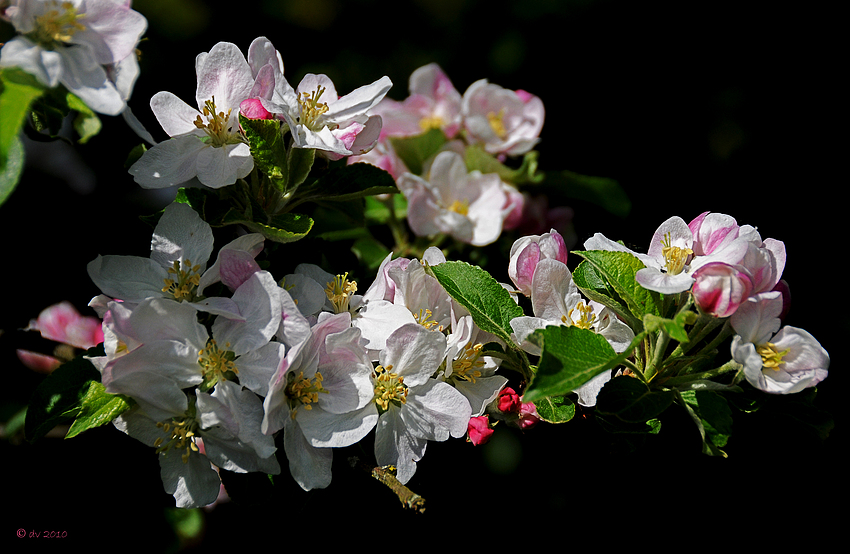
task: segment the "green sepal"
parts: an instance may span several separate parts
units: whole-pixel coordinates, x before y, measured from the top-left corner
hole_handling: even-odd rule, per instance
[[[28,406],[25,425],[25,434],[30,444],[41,438],[57,425],[72,420],[78,416],[84,399],[88,392],[92,382],[100,382],[101,374],[85,356],[103,356],[102,344],[89,350],[85,353],[60,366],[36,387]]]
[[[572,326],[551,325],[537,330],[528,337],[529,341],[541,348],[541,354],[537,370],[523,396],[523,400],[533,402],[539,399],[569,394],[599,374],[620,364],[627,354],[618,355],[604,337],[590,330]]]
[[[488,153],[479,145],[471,145],[466,148],[464,155],[466,166],[469,171],[477,170],[484,174],[497,173],[502,181],[516,185],[541,182],[544,178],[544,174],[537,172],[538,166],[537,158],[540,154],[536,151],[531,151],[525,154],[519,167],[515,168],[508,167],[492,155]]]
[[[548,397],[535,401],[534,404],[537,414],[544,422],[555,424],[568,422],[574,418],[576,410],[575,402],[565,396],[556,396],[554,397]]]
[[[732,412],[725,398],[717,392],[708,390],[685,390],[676,392],[680,402],[686,409],[696,425],[703,442],[703,453],[708,455],[726,457],[728,455],[720,448],[725,446],[732,431]]]
[[[523,315],[523,311],[512,298],[508,292],[488,273],[479,267],[460,261],[448,261],[432,266],[427,269],[440,283],[450,296],[470,312],[473,320],[480,329],[497,336],[508,345],[512,345],[510,320]]]
[[[277,243],[290,243],[304,238],[310,231],[313,225],[313,219],[303,214],[285,213],[273,216],[265,223],[250,219],[235,209],[231,209],[224,215],[219,225],[241,224],[251,231],[262,234],[266,238]],[[211,221],[209,225],[214,225]]]
[[[84,144],[91,138],[99,133],[102,127],[102,123],[96,113],[86,104],[82,100],[72,93],[68,92],[65,98],[68,108],[73,111],[77,112],[73,125],[75,130],[79,136],[77,142]]]
[[[653,391],[639,379],[628,376],[617,376],[606,383],[597,396],[596,412],[605,419],[627,424],[644,424],[656,418],[672,404],[675,398],[675,391]]]
[[[389,140],[396,154],[402,161],[410,172],[417,175],[422,175],[425,162],[430,158],[438,153],[443,146],[448,141],[442,130],[438,129],[431,129],[419,135],[408,137],[390,137]]]
[[[278,190],[282,192],[286,190],[289,181],[288,168],[288,155],[281,128],[281,121],[274,119],[267,120],[263,119],[249,119],[240,113],[239,120],[249,142],[250,151],[254,160],[255,167],[264,173]]]
[[[629,324],[642,320],[645,314],[661,316],[662,312],[662,296],[658,293],[644,288],[635,281],[635,274],[646,265],[630,252],[595,250],[593,251],[574,251],[573,253],[581,257],[593,266],[599,276],[605,280],[625,304],[632,316],[629,320]],[[642,322],[640,327],[632,327],[637,332],[642,328]]]
[[[106,392],[103,384],[97,381],[91,381],[82,402],[79,412],[65,437],[67,439],[74,437],[86,430],[101,426],[110,422],[133,406],[135,402],[131,399],[122,395],[114,395]]]

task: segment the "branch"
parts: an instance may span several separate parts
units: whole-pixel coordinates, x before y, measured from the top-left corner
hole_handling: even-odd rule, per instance
[[[395,468],[392,466],[377,466],[373,467],[360,460],[357,456],[351,456],[348,460],[352,468],[356,466],[368,473],[374,478],[388,487],[393,491],[402,503],[405,508],[413,510],[418,513],[423,513],[425,509],[424,504],[426,500],[409,489],[398,480],[395,475]]]

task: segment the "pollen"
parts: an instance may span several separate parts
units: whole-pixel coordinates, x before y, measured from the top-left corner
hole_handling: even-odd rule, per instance
[[[779,372],[780,365],[786,363],[782,358],[790,352],[790,349],[786,349],[782,351],[778,351],[775,344],[769,342],[756,347],[756,352],[761,356],[764,369],[771,369]]]
[[[230,120],[232,109],[228,109],[227,112],[217,110],[214,96],[209,100],[205,101],[202,114],[197,116],[194,122],[196,127],[203,130],[207,136],[208,144],[214,147],[222,147],[231,144],[235,144],[246,141],[239,132],[238,126],[235,122]]]
[[[562,317],[563,322],[586,330],[591,329],[596,317],[593,311],[593,307],[582,302],[579,302],[576,306],[570,309],[567,315]],[[573,314],[577,309],[580,315],[577,320],[573,318]]]
[[[35,30],[28,35],[36,42],[48,46],[54,46],[69,43],[77,32],[85,31],[87,27],[78,21],[85,18],[85,14],[79,14],[73,3],[69,1],[59,2],[55,0],[51,0],[46,3],[50,8],[41,15],[35,17]]]
[[[351,297],[357,290],[357,286],[356,282],[347,280],[348,273],[337,275],[334,280],[327,283],[325,290],[326,295],[331,301],[334,307],[336,313],[341,313],[349,310]]]
[[[191,414],[180,418],[173,418],[168,422],[157,422],[156,427],[160,429],[165,433],[165,437],[161,436],[157,438],[154,442],[157,454],[163,453],[167,455],[169,450],[182,451],[181,458],[184,464],[188,462],[191,452],[200,452],[199,448],[196,443],[197,438],[196,433],[198,429],[198,423]]]
[[[391,371],[393,367],[391,364],[386,366],[378,365],[375,369],[375,394],[374,399],[379,408],[385,412],[391,403],[397,406],[405,404],[408,393],[408,388],[403,381],[403,377]]]
[[[315,128],[320,117],[329,110],[328,104],[319,101],[322,95],[326,91],[325,87],[319,86],[316,91],[308,92],[302,92],[298,100],[301,107],[301,115],[297,122],[312,130],[316,130]]]
[[[683,248],[671,245],[672,241],[670,233],[666,233],[661,241],[662,247],[662,255],[665,261],[665,267],[668,273],[675,275],[681,273],[684,269],[689,257],[693,255],[693,250],[689,248]]]
[[[205,347],[198,352],[198,362],[201,367],[203,381],[200,388],[205,391],[213,387],[216,383],[226,380],[234,380],[238,373],[238,369],[235,363],[235,353],[229,350],[230,344],[225,344],[225,349],[220,349],[215,339],[210,338]]]
[[[469,208],[469,200],[455,200],[447,209],[450,211],[458,213],[465,216],[468,214]]]
[[[508,134],[504,124],[505,109],[503,107],[498,113],[490,112],[487,115],[488,122],[492,130],[500,140],[504,140],[507,138]]]
[[[297,377],[293,374],[289,374],[288,379],[289,381],[284,390],[285,396],[289,399],[290,407],[290,414],[293,419],[295,418],[298,408],[302,407],[306,410],[312,410],[313,405],[319,401],[319,394],[329,392],[322,387],[323,377],[320,372],[317,371],[312,379],[305,378],[303,372],[299,372]]]
[[[482,376],[481,368],[484,368],[485,361],[480,359],[483,346],[480,342],[473,345],[468,344],[456,359],[452,362],[452,371],[451,378],[468,381],[473,383]]]
[[[172,267],[168,268],[167,272],[170,276],[164,279],[164,286],[161,290],[165,293],[169,294],[176,300],[181,301],[185,300],[190,301],[194,299],[195,288],[199,285],[201,265],[192,265],[191,260],[185,259],[181,264],[177,259],[173,262]]]

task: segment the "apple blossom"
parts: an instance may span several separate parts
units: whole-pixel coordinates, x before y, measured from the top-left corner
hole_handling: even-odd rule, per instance
[[[510,248],[508,274],[511,280],[526,297],[531,295],[531,284],[536,266],[542,259],[554,259],[567,264],[568,251],[563,238],[555,229],[551,229],[547,234],[524,236],[516,240]]]
[[[805,330],[789,326],[780,327],[781,323],[778,316],[782,313],[783,301],[781,292],[775,291],[752,296],[739,306],[729,320],[737,335],[733,338],[731,349],[733,359],[743,365],[744,376],[751,385],[760,390],[771,393],[791,394],[816,385],[828,376],[829,355],[816,339]]]
[[[124,111],[132,82],[122,82],[121,91],[109,75],[110,68],[135,54],[135,49],[148,24],[143,16],[129,7],[130,2],[118,0],[16,0],[5,11],[5,15],[20,34],[4,44],[0,53],[0,67],[18,67],[35,76],[41,84],[51,88],[61,85],[85,102],[92,110],[109,115],[116,115]]]
[[[494,432],[494,430],[489,423],[489,418],[486,414],[480,416],[472,417],[468,422],[467,440],[477,446],[479,446],[487,443]]]
[[[408,201],[408,223],[417,236],[428,236],[440,233],[447,234],[460,241],[477,246],[483,246],[493,242],[501,235],[504,218],[511,212],[511,205],[498,174],[483,174],[478,171],[468,172],[462,156],[452,151],[445,151],[438,154],[434,160],[427,179],[410,173],[403,174],[397,181],[397,185]]]
[[[251,95],[255,82],[250,66],[237,46],[227,42],[219,42],[207,53],[200,53],[196,60],[197,85],[196,92],[197,110],[169,92],[159,92],[152,97],[150,104],[157,119],[171,139],[155,145],[130,167],[129,171],[143,188],[164,188],[185,182],[195,177],[203,184],[212,188],[221,188],[247,176],[253,168],[253,161],[248,144],[240,129],[238,116],[240,104]]]
[[[48,307],[41,311],[36,319],[30,321],[27,330],[38,331],[44,338],[81,349],[87,349],[103,342],[102,322],[97,318],[89,316],[82,316],[70,302],[64,301]],[[19,358],[28,368],[44,373],[49,373],[56,369],[63,362],[55,357],[19,349],[15,352]]]
[[[525,154],[537,144],[544,119],[544,110],[542,101],[536,96],[522,90],[512,91],[490,83],[484,78],[470,85],[462,98],[462,113],[464,125],[470,141],[483,144],[485,150],[492,154],[519,155]]]
[[[276,84],[275,96],[271,99],[260,99],[266,110],[279,115],[288,125],[295,147],[315,149],[331,159],[339,159],[344,156],[367,153],[377,143],[381,128],[381,117],[367,114],[386,94],[392,85],[390,79],[385,76],[369,85],[365,85],[344,96],[339,97],[333,82],[325,75],[307,74],[294,90],[283,77]]]

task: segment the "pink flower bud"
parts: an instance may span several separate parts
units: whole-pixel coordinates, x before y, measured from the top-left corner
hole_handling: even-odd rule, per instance
[[[734,266],[720,262],[715,262],[704,265],[694,272],[693,276],[695,280],[692,289],[694,300],[701,310],[715,317],[721,318],[731,316],[737,309],[739,305],[749,297],[753,289],[752,281],[748,275]]]
[[[518,413],[521,407],[521,401],[519,396],[511,387],[505,387],[501,392],[498,401],[498,409],[503,412],[508,413]]]
[[[468,427],[468,441],[477,446],[484,444],[489,441],[490,438],[494,432],[494,429],[489,426],[489,420],[487,415],[481,415],[483,416],[474,417],[469,420]]]
[[[522,237],[515,242],[511,248],[508,275],[519,291],[530,297],[533,276],[538,263],[544,259],[554,259],[566,264],[568,252],[563,238],[555,229],[551,229],[549,233]]]
[[[540,418],[536,411],[536,406],[532,403],[522,403],[519,414],[520,415],[518,423],[520,429],[525,430],[534,427],[540,420]]]
[[[263,106],[259,98],[250,98],[241,102],[239,109],[241,114],[247,118],[252,119],[273,119],[274,115],[266,110]]]
[[[71,303],[64,301],[44,309],[39,315],[37,319],[30,322],[28,330],[38,330],[44,338],[69,345],[81,349],[86,349],[103,342],[103,334],[101,321],[94,317],[80,315]],[[63,362],[53,357],[18,349],[16,353],[21,362],[29,368],[44,373],[49,373],[56,369]]]
[[[718,213],[704,212],[692,221],[688,225],[694,237],[692,248],[695,256],[709,255],[720,250],[738,237],[739,229],[735,219],[730,216]]]

